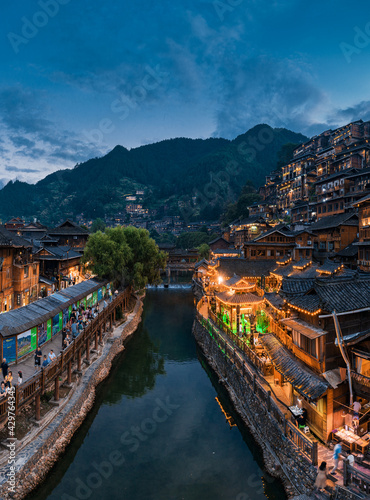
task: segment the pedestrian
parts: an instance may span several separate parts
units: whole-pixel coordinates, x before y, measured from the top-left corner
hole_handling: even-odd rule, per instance
[[[1,382],[0,395],[0,397],[5,397],[7,394],[7,387],[6,387],[4,382]]]
[[[337,470],[339,463],[340,456],[342,452],[342,442],[340,442],[335,445],[333,454],[334,466],[330,473],[332,475],[334,474],[335,476],[336,472],[335,471]]]
[[[326,486],[327,478],[326,462],[324,461],[320,464],[314,486],[320,491],[324,490]]]
[[[18,385],[21,385],[23,382],[23,378],[22,371],[18,371]]]
[[[4,359],[3,357],[3,360],[1,366],[3,376],[4,380],[5,378],[8,373],[8,364],[5,357]]]
[[[355,458],[353,454],[351,454],[347,456],[347,460],[349,465],[352,467],[353,467],[355,462]]]
[[[35,371],[36,371],[40,368],[41,364],[42,352],[40,346],[38,346],[35,352]]]
[[[46,355],[43,356],[43,360],[42,367],[45,368],[50,362],[50,361],[47,357]]]
[[[73,341],[77,336],[77,324],[74,318],[71,325],[72,337]]]
[[[68,334],[67,334],[63,342],[63,347],[64,349],[68,347],[70,344],[70,338]]]
[[[5,380],[5,386],[9,388],[11,388],[13,379],[12,373],[9,369],[7,376],[6,375],[4,382]]]
[[[48,357],[50,361],[50,362],[54,361],[55,358],[56,360],[56,356],[53,350],[54,349],[51,349],[48,355]]]
[[[356,418],[358,419],[359,417],[359,413],[361,408],[361,404],[357,399],[353,404],[353,416],[354,420]]]

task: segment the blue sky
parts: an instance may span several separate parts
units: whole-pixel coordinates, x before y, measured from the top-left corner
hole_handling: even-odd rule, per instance
[[[33,182],[51,172],[106,153],[118,143],[129,148],[173,137],[219,137],[232,138],[261,122],[312,135],[359,118],[370,119],[369,75],[370,71],[370,6],[367,0],[349,1],[253,0],[155,0],[120,1],[86,0],[20,0],[1,2],[0,146],[0,179],[4,182],[16,178]]]

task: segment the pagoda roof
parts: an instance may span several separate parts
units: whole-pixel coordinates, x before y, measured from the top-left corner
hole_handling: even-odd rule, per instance
[[[255,295],[251,293],[231,294],[228,290],[224,292],[220,292],[215,295],[220,301],[230,305],[254,304],[263,302],[263,297]]]

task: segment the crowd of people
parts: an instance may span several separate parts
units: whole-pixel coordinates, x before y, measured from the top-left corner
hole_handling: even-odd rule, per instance
[[[99,313],[99,305],[97,305],[93,308],[89,306],[86,308],[82,305],[79,307],[73,307],[69,320],[62,331],[62,350],[66,349],[86,327],[90,321],[97,317]],[[9,368],[6,358],[3,358],[1,365],[3,380],[1,383],[0,394],[0,398],[6,397],[9,391],[13,386],[22,384],[23,380],[23,376],[22,371],[18,371],[18,376],[16,382],[13,378],[12,372]],[[52,348],[49,350],[48,354],[43,354],[41,346],[38,346],[35,351],[34,356],[34,360],[35,372],[43,369],[53,362],[57,357]],[[103,305],[104,309],[107,305],[106,300],[104,298]],[[112,299],[111,293],[109,297],[111,301]]]
[[[69,320],[62,331],[62,350],[66,349],[86,327],[90,321],[94,319],[99,313],[99,305],[96,305],[94,308],[90,307],[85,308],[82,304],[79,308],[73,307]],[[52,348],[48,354],[48,355],[42,353],[40,345],[35,352],[35,372],[46,367],[56,359],[56,356]],[[105,300],[104,303],[106,305]]]
[[[1,365],[3,380],[1,383],[0,394],[0,398],[6,397],[9,391],[14,385],[18,385],[22,383],[23,381],[23,376],[21,371],[18,371],[18,375],[16,383],[13,379],[13,375],[12,372],[9,368],[6,358],[3,358]]]

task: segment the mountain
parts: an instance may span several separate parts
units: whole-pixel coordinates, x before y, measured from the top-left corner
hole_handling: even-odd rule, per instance
[[[168,214],[180,213],[184,216],[212,218],[219,213],[226,202],[235,201],[247,179],[251,180],[257,187],[265,182],[265,175],[276,167],[279,152],[286,143],[300,143],[306,141],[307,137],[282,128],[272,128],[267,125],[258,125],[231,141],[221,138],[199,139],[175,138],[129,150],[119,145],[106,155],[77,165],[72,169],[61,170],[49,175],[34,185],[18,181],[10,182],[0,190],[0,216],[4,219],[17,215],[25,217],[36,217],[46,223],[54,223],[66,216],[71,217],[81,213],[90,218],[102,217],[125,210],[125,196],[135,193],[137,189],[145,191],[144,206],[161,210],[165,206]]]

